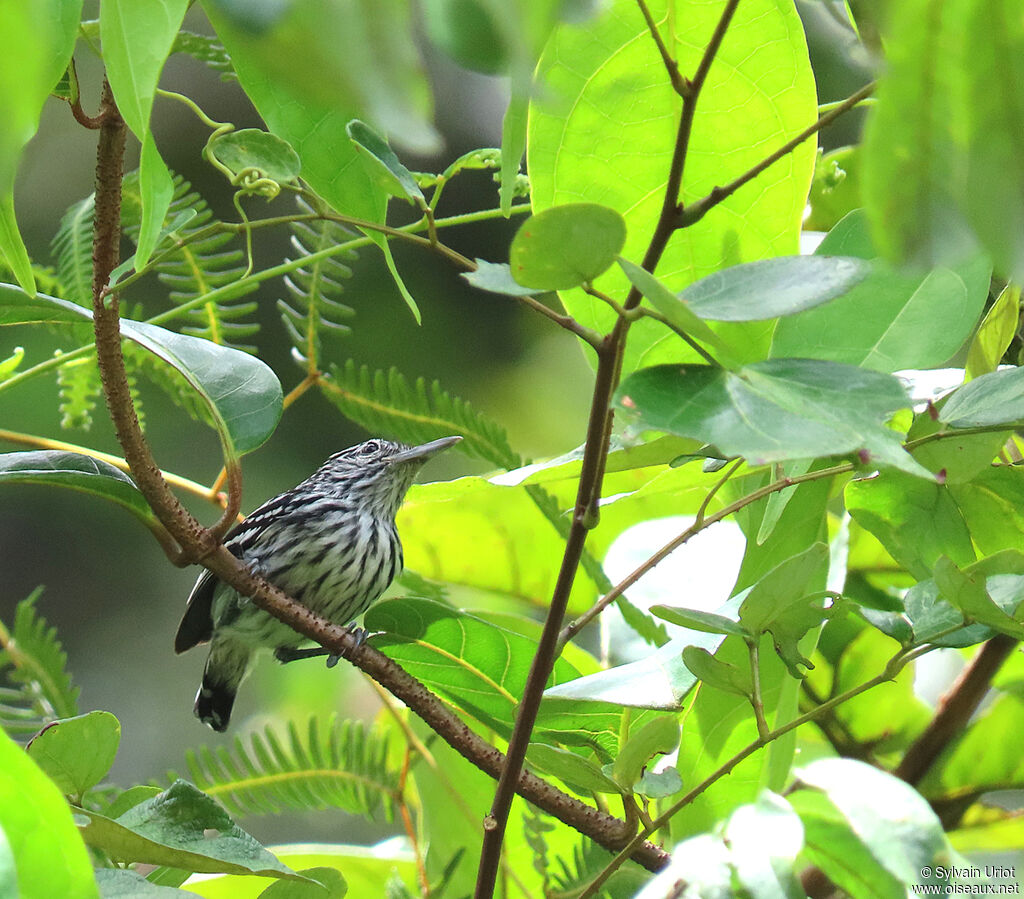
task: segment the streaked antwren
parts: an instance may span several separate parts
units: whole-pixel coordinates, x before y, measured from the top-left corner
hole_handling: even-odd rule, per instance
[[[227,534],[224,545],[251,569],[319,615],[339,625],[348,625],[374,602],[402,570],[403,552],[395,524],[395,516],[421,465],[432,456],[456,443],[462,438],[453,435],[416,447],[374,438],[331,456],[314,474],[295,487],[267,501]],[[281,662],[296,657],[296,649],[306,639],[208,572],[202,573],[192,590],[175,639],[175,651],[181,653],[198,644],[210,641],[211,648],[193,710],[198,718],[218,732],[227,728],[237,691],[248,670],[253,652],[270,648]]]

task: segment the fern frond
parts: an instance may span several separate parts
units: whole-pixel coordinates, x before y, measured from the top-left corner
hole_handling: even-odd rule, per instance
[[[314,255],[351,239],[353,234],[335,221],[292,222],[291,243],[299,259],[309,259],[308,263],[283,279],[293,303],[280,299],[277,304],[286,331],[293,344],[293,355],[302,366],[310,370],[318,367],[321,331],[333,331],[337,333],[350,333],[350,329],[344,322],[354,316],[354,310],[338,300],[343,291],[342,280],[351,277],[352,271],[341,259],[352,260],[358,255],[353,251],[317,259]],[[312,208],[300,197],[298,203],[301,213],[311,212]]]
[[[429,383],[421,377],[412,384],[396,369],[371,371],[366,365],[359,367],[350,358],[343,367],[331,366],[331,376],[320,381],[325,396],[347,417],[371,432],[388,434],[412,445],[447,435],[460,434],[464,439],[460,448],[467,453],[504,468],[515,468],[522,465],[522,461],[509,444],[506,432],[497,424],[476,411],[466,402],[445,392],[436,380]]]
[[[58,368],[57,379],[60,399],[61,427],[65,429],[74,428],[90,429],[93,421],[92,414],[103,392],[95,355],[74,360]]]
[[[224,47],[216,38],[183,30],[178,32],[172,46],[171,53],[183,52],[218,72],[222,81],[237,81],[237,76],[234,71],[231,59]]]
[[[187,753],[187,765],[193,782],[201,789],[221,802],[235,815],[273,814],[283,811],[337,808],[371,818],[382,812],[387,820],[392,820],[401,772],[388,767],[388,740],[354,721],[337,722],[333,715],[322,730],[318,717],[311,718],[305,734],[301,734],[294,722],[289,723],[287,740],[281,739],[271,726],[249,737],[248,744],[239,736],[232,747],[203,748]]]
[[[66,668],[67,658],[55,631],[36,610],[34,605],[43,589],[39,588],[16,606],[13,628],[9,630],[0,622],[0,674],[9,685],[0,689],[0,724],[9,734],[33,734],[50,721],[78,714],[79,688],[73,685]]]
[[[244,252],[240,247],[227,247],[238,235],[228,232],[213,233],[199,239],[191,240],[196,234],[213,224],[213,214],[206,202],[181,175],[175,175],[173,197],[165,219],[165,226],[186,210],[193,210],[196,214],[182,229],[172,234],[178,241],[170,249],[158,247],[155,256],[154,268],[160,281],[170,288],[170,300],[177,305],[242,278],[245,271]],[[237,343],[258,331],[257,323],[240,321],[254,312],[257,306],[255,302],[239,303],[239,299],[254,291],[257,285],[253,283],[239,289],[230,299],[205,303],[188,313],[188,324],[181,329],[184,333],[205,338],[216,343],[250,351],[255,348]],[[137,171],[125,177],[122,208],[122,228],[133,241],[137,239],[142,215]]]
[[[90,306],[92,294],[92,258],[94,195],[90,195],[69,207],[62,217],[58,229],[51,242],[51,253],[56,262],[58,279],[62,288],[61,297],[79,305]]]

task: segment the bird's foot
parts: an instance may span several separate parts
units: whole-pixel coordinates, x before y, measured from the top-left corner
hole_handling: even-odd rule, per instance
[[[333,668],[343,656],[332,652],[322,647],[315,647],[303,649],[299,649],[288,647],[277,647],[274,652],[275,658],[283,664],[306,659],[326,656],[326,664],[328,668]],[[365,629],[356,626],[352,626],[347,630],[354,640],[353,649],[360,647],[365,643],[369,635]]]

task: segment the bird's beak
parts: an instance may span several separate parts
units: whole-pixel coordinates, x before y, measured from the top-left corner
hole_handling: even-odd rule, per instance
[[[392,456],[389,461],[393,463],[404,463],[414,461],[425,461],[437,453],[455,445],[462,440],[462,436],[450,436],[435,440],[425,444],[407,449]]]

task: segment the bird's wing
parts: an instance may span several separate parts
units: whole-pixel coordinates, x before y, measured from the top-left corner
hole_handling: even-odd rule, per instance
[[[209,641],[213,632],[212,605],[219,579],[212,571],[204,570],[194,586],[187,600],[187,607],[176,634],[174,645],[175,652],[180,654],[197,645]],[[295,490],[290,490],[271,499],[258,508],[241,523],[232,528],[225,537],[224,546],[237,557],[242,559],[269,527],[281,521],[282,517],[294,512],[301,504],[296,501]]]

